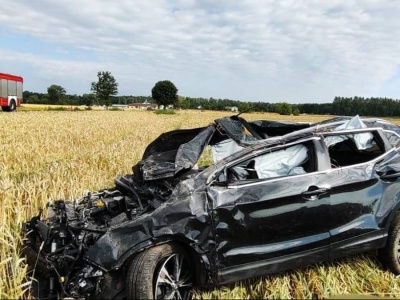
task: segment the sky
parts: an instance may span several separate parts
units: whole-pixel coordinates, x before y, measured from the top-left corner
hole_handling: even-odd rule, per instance
[[[350,97],[354,96],[400,98],[400,0],[239,0],[119,0],[115,1],[95,0],[0,0],[0,72],[24,76],[24,90],[45,93],[51,84],[61,85],[69,95],[89,93],[91,82],[96,81],[98,71],[110,71],[119,84],[118,95],[148,96],[157,81],[170,80],[175,84],[180,96],[270,102],[311,103],[332,102],[335,96]]]

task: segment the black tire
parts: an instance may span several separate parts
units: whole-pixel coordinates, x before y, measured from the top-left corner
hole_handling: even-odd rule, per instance
[[[388,234],[388,239],[385,247],[379,250],[379,258],[383,265],[387,267],[396,275],[400,274],[400,212],[397,212],[390,226]]]
[[[175,244],[163,244],[146,250],[140,253],[133,259],[128,267],[127,274],[127,281],[126,290],[128,299],[190,299],[192,294],[191,291],[194,284],[194,268],[186,251],[181,247]]]
[[[9,107],[9,111],[11,112],[16,110],[16,104],[15,100],[11,100],[10,103]]]
[[[16,104],[15,100],[12,99],[10,102],[10,105],[8,106],[2,106],[2,110],[6,112],[11,112],[16,110]]]

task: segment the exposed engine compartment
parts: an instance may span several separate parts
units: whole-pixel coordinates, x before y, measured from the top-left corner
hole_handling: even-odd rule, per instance
[[[44,277],[48,278],[48,283],[43,286],[34,283],[33,288],[34,295],[41,295],[46,289],[46,298],[69,297],[91,297],[99,292],[99,285],[103,271],[96,266],[82,260],[84,254],[111,226],[123,223],[153,209],[159,205],[170,192],[165,184],[160,187],[155,183],[145,190],[140,188],[134,183],[131,175],[116,178],[114,188],[101,190],[95,193],[88,193],[80,199],[73,201],[59,200],[47,205],[48,216],[44,219],[41,212],[24,225],[24,231],[27,232],[24,251],[30,266],[34,266],[32,278]],[[56,291],[62,291],[62,295],[57,295]]]

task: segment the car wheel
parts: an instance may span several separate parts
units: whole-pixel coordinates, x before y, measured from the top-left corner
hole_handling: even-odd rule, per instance
[[[163,244],[146,250],[142,252],[133,259],[128,268],[127,273],[127,295],[128,299],[191,299],[191,291],[194,284],[194,269],[187,253],[182,247],[174,244]]]
[[[379,257],[381,262],[392,271],[396,275],[400,274],[400,212],[397,212],[390,226],[388,234],[388,239],[385,247],[379,250]]]

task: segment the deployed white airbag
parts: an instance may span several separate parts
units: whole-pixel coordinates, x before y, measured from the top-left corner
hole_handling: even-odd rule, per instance
[[[371,133],[358,133],[351,135],[351,139],[355,142],[357,149],[362,150],[367,149],[373,147],[373,137]],[[355,117],[341,125],[334,129],[336,130],[357,129],[368,128],[361,120],[357,114]],[[349,138],[346,136],[329,136],[325,138],[325,143],[328,148]]]
[[[301,174],[306,173],[301,166],[308,158],[307,149],[304,145],[297,145],[281,150],[262,155],[262,156],[255,158],[255,169],[259,178],[267,178],[284,176],[291,175]]]
[[[214,163],[215,163],[234,153],[239,151],[243,149],[243,147],[239,146],[236,142],[231,139],[228,139],[216,144],[212,146],[212,155]]]

